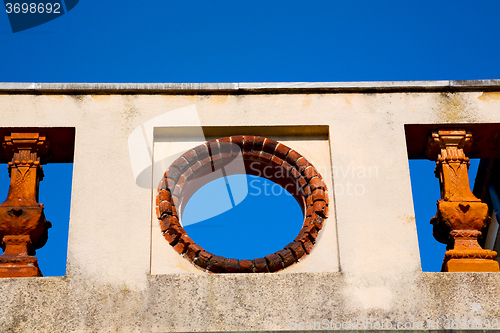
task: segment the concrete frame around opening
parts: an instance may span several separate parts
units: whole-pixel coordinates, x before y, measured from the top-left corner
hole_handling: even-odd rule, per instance
[[[206,140],[243,133],[268,137],[286,145],[302,154],[307,160],[311,162],[322,176],[328,188],[332,190],[328,191],[329,199],[333,203],[333,184],[331,177],[331,159],[328,138],[329,128],[324,125],[312,125],[310,126],[265,126],[203,127],[203,135]],[[196,128],[181,128],[155,127],[153,185],[158,183],[172,161],[185,151],[194,147],[199,143],[203,143],[203,137],[197,137]],[[280,272],[339,272],[337,248],[335,213],[334,209],[331,205],[329,216],[326,220],[312,251],[295,265],[288,267]],[[180,273],[202,273],[170,248],[162,236],[156,214],[152,213],[152,261],[151,274]],[[153,186],[153,198],[157,195],[156,186]],[[156,205],[153,201],[153,212]]]

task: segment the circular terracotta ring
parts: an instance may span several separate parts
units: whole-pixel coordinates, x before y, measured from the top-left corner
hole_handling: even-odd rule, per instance
[[[297,262],[311,251],[328,212],[328,198],[326,186],[316,168],[296,151],[274,140],[257,136],[231,136],[207,142],[188,151],[172,163],[160,182],[156,199],[156,211],[164,237],[176,251],[202,270],[215,273],[277,272]],[[204,250],[189,237],[179,221],[179,214],[183,206],[196,191],[207,182],[205,176],[238,159],[242,159],[245,168],[240,173],[262,176],[282,186],[292,194],[301,206],[305,216],[303,226],[296,238],[283,249],[267,256],[251,260],[241,260],[221,257]]]

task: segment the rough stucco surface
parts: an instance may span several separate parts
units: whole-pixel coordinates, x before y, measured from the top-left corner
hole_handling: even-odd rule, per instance
[[[402,83],[386,83],[380,90],[373,84],[348,84],[346,92],[332,84],[320,85],[289,84],[264,84],[218,85],[211,88],[212,95],[196,95],[195,89],[209,89],[204,85],[187,87],[191,94],[176,95],[167,91],[181,91],[183,87],[154,85],[154,94],[147,94],[147,85],[131,94],[120,94],[119,88],[111,85],[100,87],[110,94],[97,94],[99,87],[75,85],[0,85],[1,127],[76,127],[67,273],[65,277],[0,279],[0,331],[25,332],[152,332],[289,330],[291,319],[300,322],[330,320],[342,322],[361,320],[398,322],[455,319],[500,319],[500,273],[421,273],[405,137],[404,124],[500,123],[500,99],[498,82],[481,82],[467,85],[455,82],[417,83],[404,88]],[[174,273],[151,275],[151,223],[153,202],[151,189],[137,186],[132,172],[127,141],[131,132],[143,123],[166,112],[195,105],[202,125],[227,127],[236,126],[329,125],[330,178],[335,188],[330,189],[331,214],[327,222],[336,228],[328,235],[336,265],[328,272],[308,272],[308,263],[278,274],[213,275],[178,266]],[[363,195],[349,195],[346,191],[347,182],[363,185]],[[376,166],[377,172],[363,177],[350,171]],[[181,117],[170,122],[169,126],[193,126],[190,121]],[[246,89],[253,93],[224,95],[226,89]],[[122,89],[128,93],[138,87],[124,85]],[[440,90],[454,88],[464,92],[445,92]],[[363,93],[367,87],[374,92]],[[44,95],[44,88],[52,94]],[[324,248],[321,255],[329,255]]]
[[[399,277],[399,283],[387,286],[394,295],[389,299],[374,298],[371,279],[360,279],[354,284],[342,273],[292,273],[283,274],[173,275],[156,276],[148,278],[148,287],[142,291],[133,291],[126,288],[101,285],[73,277],[45,278],[3,279],[0,288],[2,306],[0,310],[2,321],[0,328],[4,332],[52,332],[56,331],[67,332],[141,332],[190,331],[285,330],[289,328],[290,320],[307,321],[319,321],[326,319],[344,322],[361,318],[368,320],[421,321],[449,318],[471,319],[480,316],[484,318],[500,318],[498,303],[500,276],[492,273],[452,273],[419,273]],[[481,314],[472,312],[473,303],[481,304]],[[388,279],[388,276],[378,276],[374,279]]]

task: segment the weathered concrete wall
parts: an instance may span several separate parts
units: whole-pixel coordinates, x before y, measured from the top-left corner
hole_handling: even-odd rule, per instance
[[[354,329],[357,320],[365,320],[365,324],[359,323],[358,329],[367,329],[367,320],[373,323],[392,321],[395,329],[398,322],[405,324],[409,322],[416,329],[420,323],[427,329],[427,321],[439,321],[441,330],[446,319],[474,319],[499,318],[500,312],[498,305],[500,279],[497,273],[421,273],[410,275],[400,275],[397,280],[388,275],[351,281],[343,273],[293,273],[289,274],[259,274],[191,275],[183,274],[149,276],[147,288],[140,291],[129,290],[126,286],[114,286],[71,277],[8,279],[3,280],[0,287],[3,306],[0,310],[3,332],[15,332],[157,332],[290,330],[293,319],[297,322],[321,322],[326,319],[341,323],[351,322]],[[369,293],[374,297],[360,302],[363,293]],[[381,285],[386,285],[392,296],[383,291]]]
[[[271,84],[169,85],[54,85],[0,84],[0,114],[3,127],[76,127],[76,133],[67,271],[66,277],[0,279],[1,331],[148,332],[288,330],[292,319],[300,322],[330,320],[341,322],[361,320],[401,322],[440,320],[441,329],[445,319],[499,319],[500,313],[498,304],[500,275],[496,273],[421,273],[404,128],[404,124],[500,123],[500,84],[496,82],[463,82],[343,84]],[[320,164],[325,164],[330,200],[330,214],[316,248],[304,261],[277,274],[207,274],[194,269],[174,252],[165,255],[184,263],[186,267],[168,268],[169,260],[161,262],[151,250],[155,229],[151,227],[153,200],[151,188],[138,186],[130,163],[128,138],[134,129],[167,112],[195,106],[201,125],[228,128],[236,126],[299,126],[328,125],[328,152],[323,147],[307,149],[295,135],[288,139],[290,147],[297,141],[297,150]],[[169,119],[169,127],[196,126],[190,118]],[[346,191],[349,185],[361,184],[358,194]],[[329,268],[322,270],[318,264],[323,256]],[[363,177],[358,174],[359,167],[367,171]]]

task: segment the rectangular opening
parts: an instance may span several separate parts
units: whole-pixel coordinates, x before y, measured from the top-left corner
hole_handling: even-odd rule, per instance
[[[44,212],[46,219],[51,222],[52,226],[48,231],[49,236],[45,245],[36,251],[39,266],[43,276],[64,276],[66,272],[68,237],[71,197],[75,135],[75,128],[10,128],[0,128],[0,138],[3,144],[5,136],[11,133],[39,133],[45,135],[49,141],[50,147],[48,158],[42,160],[44,176],[39,185],[39,198],[38,202],[44,204]],[[0,152],[0,203],[5,201],[9,189],[10,179],[7,167],[9,160],[3,148]],[[0,254],[4,252],[0,248]]]
[[[500,172],[500,163],[493,163],[500,157],[500,124],[412,124],[405,126],[413,200],[421,261],[423,271],[432,272],[440,272],[447,245],[439,242],[433,236],[433,227],[429,220],[436,215],[437,210],[436,201],[441,199],[439,182],[434,173],[436,162],[426,158],[426,150],[430,134],[438,129],[457,128],[464,129],[471,132],[473,140],[471,150],[467,155],[470,159],[470,164],[468,172],[469,180],[469,185],[475,196],[489,205],[490,217],[495,213],[490,194],[492,182],[496,188],[500,189],[500,181],[494,175],[493,166],[496,165]],[[495,219],[493,215],[493,221],[479,240],[479,244],[485,249],[494,249],[499,246],[497,229],[495,229]],[[498,210],[500,214],[500,204]]]

